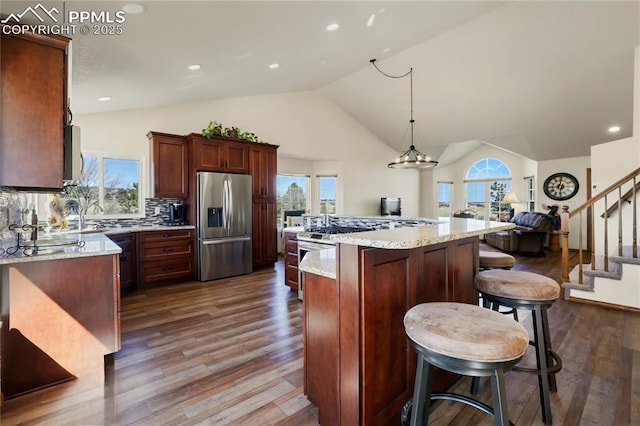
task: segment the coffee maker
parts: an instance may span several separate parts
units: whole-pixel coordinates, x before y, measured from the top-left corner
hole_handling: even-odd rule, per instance
[[[187,225],[186,218],[186,205],[181,202],[176,202],[174,203],[169,203],[168,206],[169,217],[168,221],[164,224],[171,226]]]

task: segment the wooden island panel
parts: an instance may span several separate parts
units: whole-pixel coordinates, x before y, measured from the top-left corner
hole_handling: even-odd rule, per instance
[[[1,365],[2,388],[5,399],[40,388],[76,378],[99,382],[104,380],[104,356],[120,350],[119,261],[118,255],[99,256],[13,264],[2,266],[2,330]]]
[[[437,301],[453,301],[476,304],[478,299],[473,282],[477,268],[479,239],[475,236],[411,249],[385,249],[365,247],[349,244],[337,244],[337,281],[305,272],[304,325],[305,390],[310,400],[318,406],[320,424],[371,425],[398,425],[403,405],[412,397],[416,364],[415,351],[406,338],[403,322],[405,312],[418,303]],[[442,391],[449,388],[459,376],[438,369],[434,376],[434,391]]]

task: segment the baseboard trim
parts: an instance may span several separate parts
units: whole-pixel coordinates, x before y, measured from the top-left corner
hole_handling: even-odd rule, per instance
[[[604,302],[585,299],[573,297],[570,296],[568,301],[590,305],[612,309],[623,311],[627,312],[640,313],[640,309],[626,306],[609,303]]]

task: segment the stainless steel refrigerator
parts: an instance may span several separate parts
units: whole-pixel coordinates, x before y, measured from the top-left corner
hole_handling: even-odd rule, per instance
[[[198,280],[205,281],[243,274],[252,272],[252,177],[248,175],[206,172],[197,172],[197,229],[198,237],[197,252],[199,261],[198,270]]]

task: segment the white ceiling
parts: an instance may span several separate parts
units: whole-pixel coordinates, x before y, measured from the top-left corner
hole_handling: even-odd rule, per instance
[[[122,35],[73,35],[73,66],[72,109],[77,114],[177,104],[194,101],[318,89],[397,151],[408,148],[409,79],[387,79],[368,63],[375,58],[386,73],[401,74],[413,67],[416,146],[437,158],[459,158],[460,147],[474,148],[479,140],[537,160],[589,155],[589,146],[631,135],[632,120],[634,47],[640,43],[640,10],[638,1],[561,1],[540,2],[386,1],[144,1],[145,13],[126,16]],[[118,11],[128,2],[70,1],[41,2],[48,7],[56,5],[60,11]],[[38,1],[1,2],[0,14],[18,13]],[[623,129],[616,135],[608,134],[607,128],[615,123]],[[330,22],[340,23],[340,29],[330,33],[324,29]],[[189,64],[203,65],[199,71],[187,71]],[[371,27],[365,24],[373,13],[376,19]],[[96,101],[99,96],[113,97],[109,102]],[[279,69],[268,69],[270,63],[280,63]],[[462,142],[455,151],[452,144]]]

